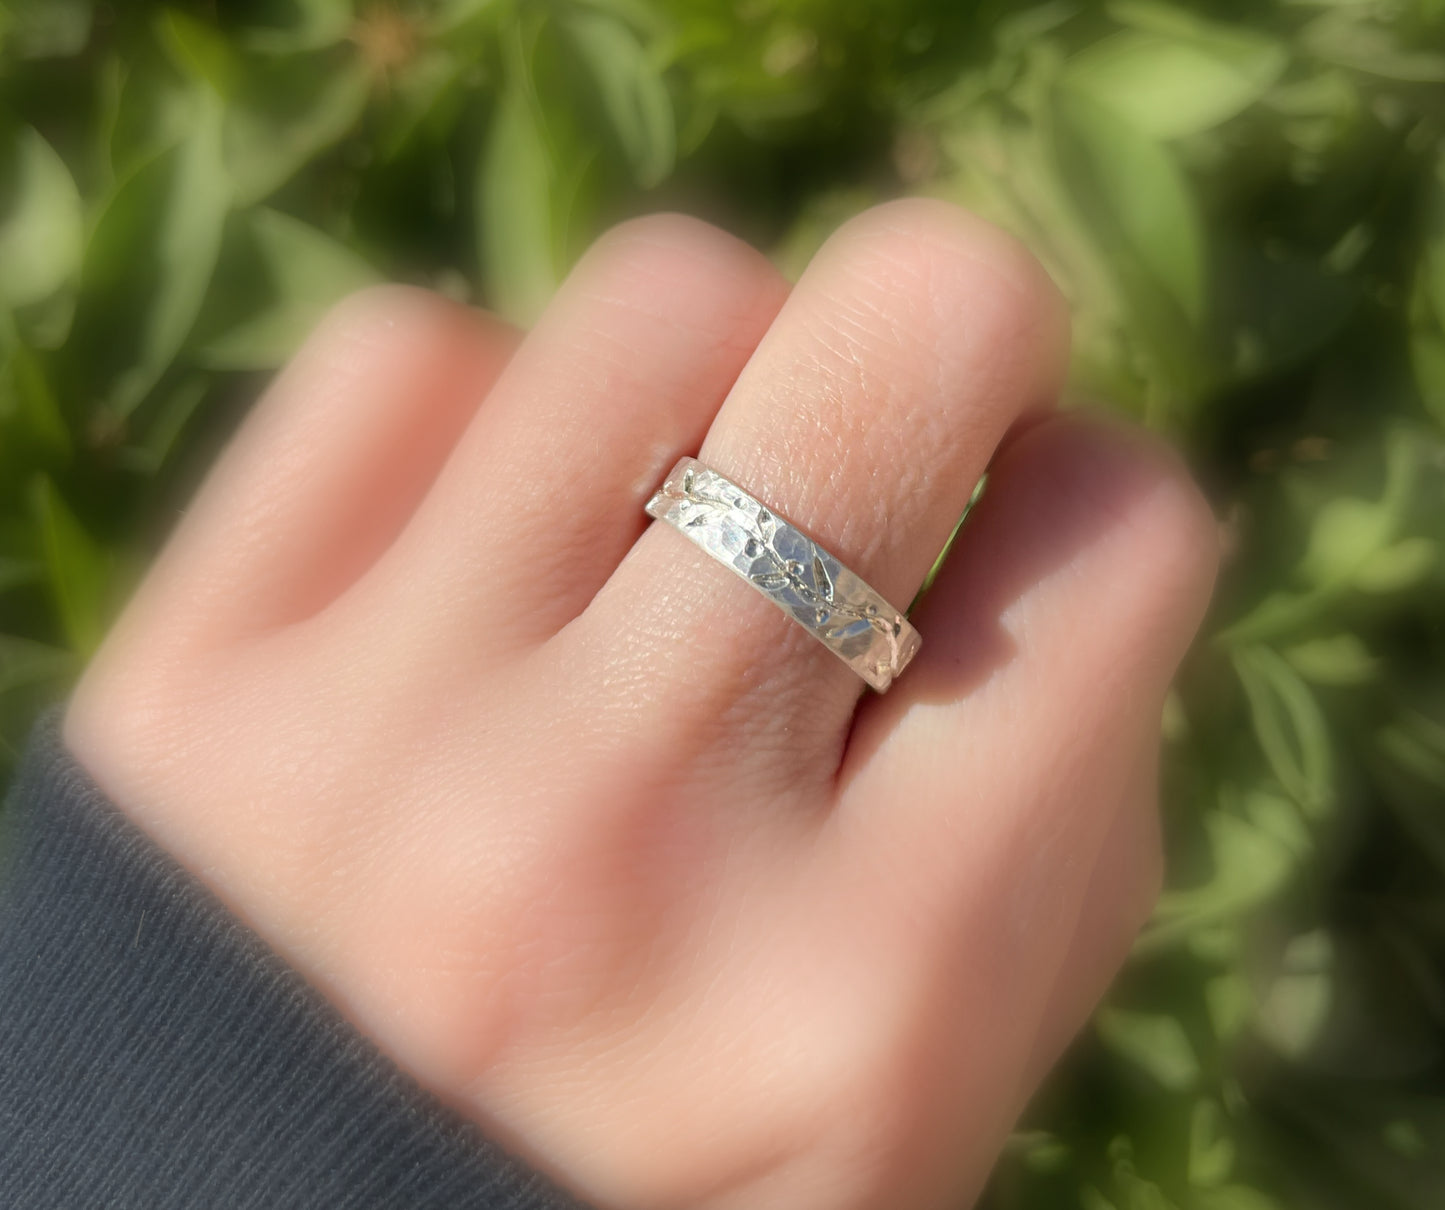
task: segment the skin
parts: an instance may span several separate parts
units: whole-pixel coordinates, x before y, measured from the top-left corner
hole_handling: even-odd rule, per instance
[[[1169,451],[1114,422],[1051,411],[1067,360],[1067,312],[1041,267],[999,230],[941,202],[905,201],[876,208],[841,228],[791,291],[761,255],[703,223],[664,215],[622,225],[587,254],[525,340],[496,321],[419,292],[389,287],[353,297],[328,318],[246,421],[80,685],[65,720],[68,743],[102,788],[402,1066],[515,1150],[598,1207],[837,1210],[949,1207],[976,1194],[1026,1098],[1108,985],[1160,885],[1155,779],[1161,703],[1213,586],[1217,530],[1208,506]],[[896,604],[911,600],[987,465],[991,485],[914,619],[926,641],[912,668],[881,698],[778,610],[641,508],[676,457],[699,456],[804,527]]]

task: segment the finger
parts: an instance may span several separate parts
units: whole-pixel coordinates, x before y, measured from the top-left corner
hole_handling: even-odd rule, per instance
[[[455,626],[475,632],[478,618],[505,618],[511,640],[546,635],[580,612],[645,526],[643,503],[672,461],[694,448],[787,292],[783,278],[758,252],[716,228],[675,214],[630,221],[603,238],[577,266],[518,353],[462,442],[392,560],[396,583],[433,601],[432,628],[450,634],[445,613],[455,609]]]
[[[379,557],[413,511],[505,361],[516,337],[502,322],[423,291],[388,285],[364,291],[344,301],[323,321],[252,412],[211,473],[130,613],[148,618],[173,642],[189,634],[209,643],[237,633],[273,629],[309,616],[334,599]]]
[[[1064,366],[1066,317],[1057,293],[1038,264],[1007,236],[952,205],[910,200],[878,207],[841,228],[811,264],[721,408],[700,451],[701,458],[815,537],[895,604],[906,605],[948,536],[999,439],[1021,413],[1052,400]],[[748,586],[664,525],[644,534],[582,621],[576,642],[597,647],[600,635],[629,635],[608,675],[621,689],[706,718],[745,718],[789,733],[791,759],[808,766],[809,735],[828,747],[836,745],[861,685],[848,669]]]
[[[1093,419],[1065,415],[1032,427],[1003,452],[985,494],[918,615],[929,642],[891,694],[863,704],[841,773],[839,802],[823,833],[839,856],[840,895],[870,895],[917,928],[930,929],[967,974],[962,1011],[977,1037],[991,1039],[979,1095],[996,1095],[1003,1127],[1012,1111],[1009,1094],[1022,1080],[1111,822],[1134,787],[1140,752],[1155,742],[1167,684],[1202,616],[1212,583],[1218,539],[1210,512],[1175,460],[1152,442]]]
[[[1139,762],[1137,773],[1106,831],[1063,961],[1047,1000],[1020,1087],[1019,1101],[1028,1097],[1084,1026],[1127,958],[1139,932],[1151,914],[1161,886],[1163,871],[1157,789],[1158,745],[1151,741]]]

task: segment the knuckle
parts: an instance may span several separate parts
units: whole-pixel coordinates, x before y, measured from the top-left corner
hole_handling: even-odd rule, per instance
[[[148,673],[144,664],[133,660],[114,660],[104,652],[85,672],[66,704],[63,728],[65,743],[86,768],[103,780],[116,777],[119,770],[149,764],[160,735],[166,731],[172,711],[168,689],[163,676]]]
[[[952,305],[974,302],[981,286],[994,288],[1003,305],[1016,308],[1021,319],[1029,324],[1064,325],[1068,314],[1064,299],[1046,269],[1021,240],[1002,228],[957,205],[937,199],[906,198],[877,205],[843,225],[837,237],[842,242],[873,249],[894,261],[921,269],[944,295],[940,301]]]
[[[1210,505],[1177,451],[1157,436],[1102,415],[1076,412],[1047,424],[1035,435],[1046,447],[1036,453],[1044,459],[1042,480],[1058,483],[1072,500],[1077,525],[1090,515],[1103,518],[1114,544],[1111,563],[1145,612],[1187,618],[1191,635],[1210,597],[1219,559],[1219,528]]]
[[[314,340],[318,343],[373,347],[412,341],[420,334],[442,329],[461,306],[441,295],[418,287],[397,283],[380,283],[362,287],[346,295],[331,306],[318,326]]]
[[[1141,479],[1144,483],[1136,509],[1135,536],[1139,545],[1140,563],[1162,601],[1189,612],[1196,624],[1211,596],[1220,558],[1219,526],[1209,502],[1177,453],[1163,442],[1151,440],[1141,458]]]
[[[583,258],[584,268],[615,272],[625,268],[663,282],[682,280],[692,284],[699,275],[737,277],[773,271],[761,253],[725,231],[701,219],[682,214],[666,212],[636,217],[622,221],[601,235]]]
[[[779,274],[758,252],[708,223],[681,215],[661,214],[629,220],[605,233],[582,258],[558,297],[555,313],[538,325],[563,342],[585,341],[626,380],[634,379],[653,361],[659,328],[683,336],[699,356],[721,358],[728,366],[750,354],[781,301],[785,286]]]
[[[956,384],[990,382],[988,396],[1014,404],[1050,401],[1062,380],[1068,359],[1070,317],[1062,296],[1039,261],[1014,236],[959,207],[934,199],[906,199],[877,206],[843,224],[816,259],[832,293],[848,303],[848,313],[868,311],[866,326],[887,338],[892,360],[938,368],[940,380]],[[912,350],[900,356],[898,346]]]

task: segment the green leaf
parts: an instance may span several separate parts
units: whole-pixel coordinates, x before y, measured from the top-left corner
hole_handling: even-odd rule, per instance
[[[1437,330],[1445,325],[1445,151],[1436,156],[1425,199],[1425,254],[1419,271],[1419,282],[1429,306]]]
[[[1301,1058],[1315,1045],[1328,1019],[1333,1001],[1334,948],[1329,933],[1320,930],[1292,938],[1282,957],[1280,974],[1274,979],[1261,1004],[1256,1019],[1256,1028],[1281,1054],[1293,1058]]]
[[[0,696],[15,690],[62,679],[74,673],[76,661],[73,653],[15,635],[0,634]]]
[[[567,19],[566,28],[591,73],[606,112],[639,185],[645,188],[658,184],[672,171],[676,155],[676,131],[671,99],[661,74],[641,42],[626,24],[602,12],[580,12]]]
[[[197,374],[184,379],[159,402],[141,442],[123,447],[117,454],[117,460],[128,469],[142,474],[154,475],[168,463],[183,431],[205,399],[211,384],[205,376]]]
[[[344,296],[381,280],[381,276],[363,259],[327,234],[277,211],[259,207],[243,216],[244,232],[253,266],[264,276],[268,303],[208,340],[196,351],[199,359],[214,369],[270,369],[285,362],[324,313]]]
[[[59,292],[73,290],[79,274],[84,237],[84,225],[80,195],[64,162],[39,133],[28,126],[17,127],[13,139],[0,157],[0,303],[0,307],[15,310],[43,302]],[[49,333],[51,344],[62,341],[68,322],[60,330]]]
[[[425,25],[426,32],[434,38],[453,35],[481,19],[492,20],[503,19],[507,16],[505,6],[498,0],[433,0]]]
[[[1164,1088],[1177,1093],[1194,1087],[1200,1075],[1199,1061],[1183,1027],[1175,1017],[1128,1011],[1106,1006],[1096,1015],[1095,1024],[1101,1039],[1108,1048],[1148,1074]]]
[[[1427,538],[1417,537],[1402,540],[1370,554],[1356,569],[1352,578],[1353,584],[1363,591],[1374,593],[1394,593],[1413,587],[1428,576],[1438,563],[1439,548],[1437,543]]]
[[[1394,511],[1384,502],[1375,502],[1346,497],[1329,500],[1321,509],[1311,529],[1309,545],[1300,566],[1300,572],[1305,579],[1319,586],[1333,586],[1351,581],[1365,561],[1381,549],[1394,528],[1395,520]]]
[[[1210,1022],[1215,1034],[1221,1041],[1229,1042],[1237,1038],[1252,1018],[1256,1008],[1254,993],[1248,977],[1236,970],[1211,978],[1204,986],[1205,1001]]]
[[[0,417],[11,415],[34,453],[45,459],[64,460],[71,454],[71,438],[55,394],[38,360],[31,351],[22,346],[14,349],[0,365]],[[13,429],[9,437],[17,435]]]
[[[384,162],[392,161],[428,131],[435,131],[440,138],[448,133],[456,111],[466,104],[465,91],[475,66],[460,56],[439,49],[422,53],[395,77],[375,142],[378,158]]]
[[[0,557],[0,594],[19,587],[27,587],[44,582],[45,569],[43,564],[34,560]]]
[[[340,58],[331,52],[290,57],[257,65],[237,83],[234,99],[226,114],[224,132],[224,159],[239,205],[251,204],[271,195],[324,150],[335,145],[356,128],[366,110],[371,87],[369,74],[360,57],[348,51]]]
[[[1440,424],[1445,425],[1445,334],[1432,330],[1417,329],[1410,335],[1410,350],[1412,366],[1419,392],[1428,410]]]
[[[135,366],[120,378],[110,403],[117,414],[124,416],[143,400],[179,351],[200,310],[220,249],[223,227],[232,200],[220,153],[219,112],[207,105],[194,133],[177,150],[169,211],[154,248],[159,275],[157,292],[151,299]]]
[[[1207,130],[1237,115],[1259,99],[1281,75],[1287,61],[1284,49],[1270,39],[1241,33],[1188,38],[1149,33],[1121,32],[1090,45],[1070,62],[1063,79],[1066,86],[1104,106],[1140,132],[1156,138],[1171,138]]]
[[[69,646],[79,655],[87,656],[96,648],[103,633],[109,570],[103,553],[61,498],[54,484],[44,476],[38,476],[33,484],[31,498],[40,534],[49,583]]]
[[[1203,1098],[1195,1103],[1191,1116],[1188,1167],[1188,1180],[1194,1187],[1211,1188],[1222,1185],[1232,1174],[1236,1151],[1233,1141],[1226,1132],[1224,1114],[1218,1102],[1208,1098]]]
[[[1243,805],[1248,819],[1262,832],[1276,839],[1296,858],[1302,860],[1308,856],[1314,845],[1313,836],[1295,801],[1268,790],[1256,788],[1244,794]]]
[[[216,27],[175,9],[164,9],[157,19],[159,40],[181,72],[195,80],[207,84],[225,98],[234,88],[239,72],[239,64],[231,48]]]
[[[1383,728],[1377,737],[1381,750],[1401,768],[1445,795],[1445,727],[1414,710],[1405,713],[1395,722]],[[1440,851],[1445,855],[1445,844]]]
[[[1272,1197],[1256,1189],[1240,1185],[1231,1185],[1222,1188],[1198,1191],[1189,1202],[1189,1210],[1284,1210],[1283,1204]]]
[[[1373,657],[1358,637],[1351,634],[1339,634],[1334,636],[1298,643],[1286,649],[1283,654],[1287,661],[1307,680],[1324,685],[1346,686],[1366,683],[1375,677],[1380,669],[1380,661]]]
[[[479,243],[492,299],[501,313],[522,323],[535,318],[561,278],[553,239],[559,205],[557,186],[543,127],[527,82],[514,67],[501,94],[479,168],[477,183]]]
[[[1204,239],[1200,216],[1183,174],[1169,152],[1148,135],[1082,93],[1067,99],[1062,115],[1086,152],[1105,206],[1133,254],[1192,324],[1201,321],[1205,304]]]
[[[1204,816],[1203,823],[1212,859],[1213,874],[1205,884],[1184,889],[1169,889],[1160,897],[1153,920],[1135,948],[1142,953],[1152,953],[1174,944],[1198,930],[1236,918],[1260,906],[1278,893],[1291,877],[1297,862],[1292,848],[1267,831],[1224,810],[1212,810]]]
[[[1381,1136],[1387,1147],[1399,1155],[1407,1159],[1415,1159],[1425,1154],[1428,1150],[1428,1146],[1417,1125],[1408,1119],[1397,1119],[1388,1123],[1382,1128]]]
[[[1017,1157],[1032,1171],[1043,1173],[1059,1172],[1066,1169],[1072,1159],[1072,1150],[1067,1142],[1048,1132],[1018,1130],[1009,1136],[1006,1146],[1006,1154]]]
[[[285,55],[331,47],[345,39],[352,29],[355,21],[355,0],[290,0],[290,20],[264,26],[248,26],[242,31],[241,38],[247,49],[261,53]]]
[[[1256,738],[1273,772],[1283,787],[1308,813],[1317,815],[1329,807],[1334,798],[1332,746],[1327,724],[1310,689],[1284,658],[1266,647],[1252,646],[1235,651],[1231,658],[1247,699]]]
[[[103,394],[107,409],[118,418],[129,416],[150,393],[182,347],[200,311],[212,277],[232,196],[220,154],[220,101],[206,89],[194,91],[193,126],[182,143],[145,164],[121,184],[98,221],[87,248],[85,269],[90,302],[86,336],[101,349],[90,369],[98,375],[118,361]]]
[[[1445,83],[1445,56],[1430,50],[1415,50],[1402,44],[1393,28],[1369,20],[1371,5],[1351,5],[1323,14],[1303,30],[1301,42],[1307,52],[1323,60],[1343,65],[1387,79],[1413,83]]]
[[[9,0],[0,10],[0,48],[19,58],[38,59],[69,57],[80,54],[86,47],[90,38],[94,5],[90,0]]]

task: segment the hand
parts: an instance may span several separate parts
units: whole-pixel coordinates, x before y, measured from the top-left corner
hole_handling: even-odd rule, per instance
[[[1110,423],[1048,413],[1066,363],[1066,310],[1038,265],[998,230],[938,202],[880,206],[837,232],[792,292],[759,254],[701,223],[667,216],[625,224],[588,253],[524,342],[494,321],[419,292],[387,288],[353,298],[323,324],[235,439],[71,701],[65,735],[98,784],[404,1067],[499,1138],[599,1207],[941,1208],[977,1190],[1033,1084],[1088,1014],[1150,907],[1160,877],[1154,799],[1160,709],[1171,676],[1201,617],[1215,572],[1211,512],[1168,452]],[[811,533],[899,606],[916,592],[992,456],[991,485],[915,618],[925,646],[891,692],[879,698],[800,627],[665,525],[649,525],[641,506],[678,456],[699,455]]]

